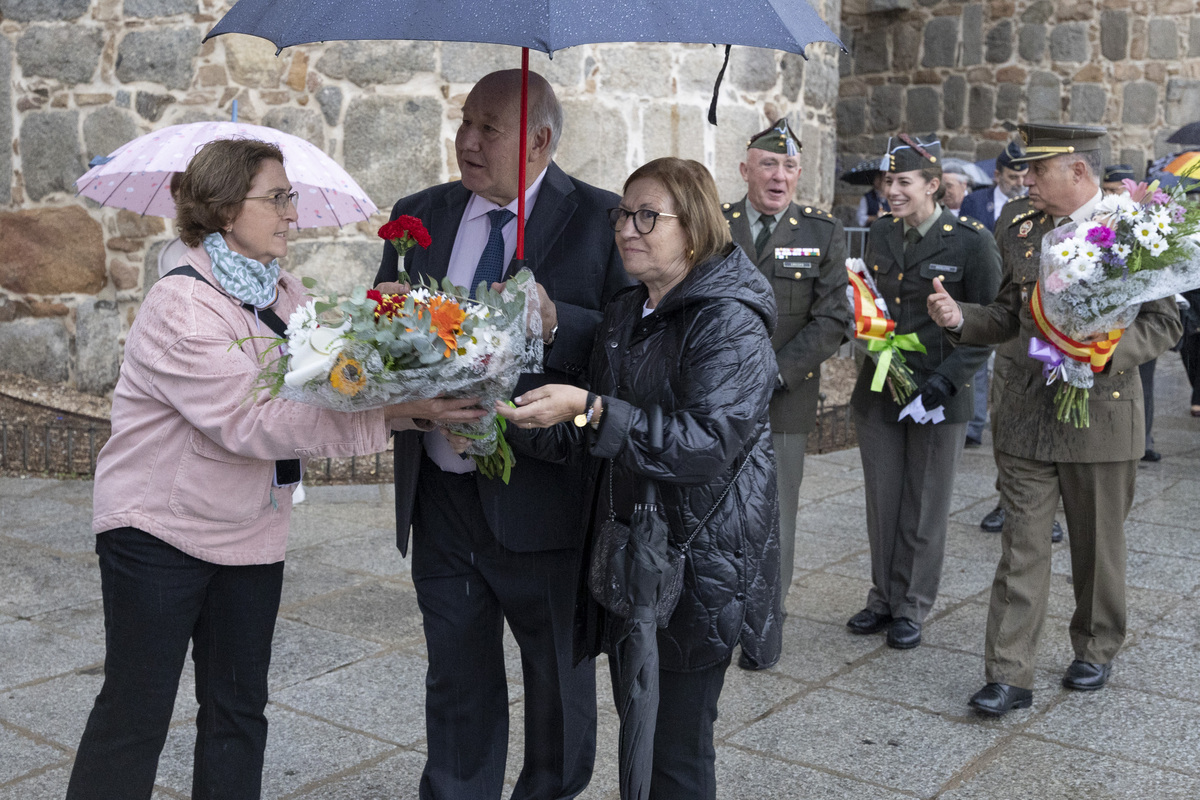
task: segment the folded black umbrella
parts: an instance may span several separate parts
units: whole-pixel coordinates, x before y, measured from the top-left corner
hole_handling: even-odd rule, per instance
[[[614,676],[614,695],[620,720],[619,753],[619,784],[621,800],[643,800],[648,799],[653,765],[653,747],[659,698],[659,658],[656,635],[656,604],[663,590],[667,564],[668,526],[657,501],[654,482],[646,478],[641,501],[635,507],[630,524],[630,556],[625,562],[629,571],[628,583],[632,611],[630,618],[618,621],[610,661]],[[649,411],[649,445],[654,448],[662,447],[662,411],[655,405]]]
[[[840,180],[844,182],[856,185],[872,185],[876,176],[881,172],[881,159],[877,157],[862,161],[841,175]]]

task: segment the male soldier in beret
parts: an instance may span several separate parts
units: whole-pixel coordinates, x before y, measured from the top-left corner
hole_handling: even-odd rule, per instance
[[[843,226],[826,211],[793,203],[800,167],[801,141],[791,132],[786,119],[780,119],[770,128],[750,138],[740,172],[747,185],[747,195],[739,202],[722,205],[734,241],[746,252],[772,284],[778,307],[778,322],[773,341],[779,367],[775,393],[769,410],[778,470],[777,476],[780,511],[781,587],[785,599],[793,574],[795,528],[807,437],[815,425],[821,363],[835,352],[854,323],[846,295],[848,280],[845,267],[846,247]],[[738,665],[746,670],[770,666],[754,664],[743,653]]]
[[[1143,304],[1090,391],[1090,427],[1077,428],[1056,418],[1055,395],[1059,385],[1047,385],[1039,360],[1017,358],[1009,368],[995,414],[994,446],[1006,516],[1002,536],[1002,555],[993,581],[985,643],[985,686],[970,699],[971,707],[994,717],[1031,705],[1036,651],[1050,594],[1051,550],[1046,533],[1061,496],[1068,525],[1076,609],[1069,627],[1075,657],[1061,681],[1068,690],[1089,691],[1103,688],[1126,633],[1125,584],[1126,549],[1123,524],[1133,501],[1137,464],[1145,446],[1141,384],[1135,367],[1169,348],[1183,329],[1172,297]],[[997,344],[1017,339],[1023,353],[1037,332],[1029,301],[1038,279],[1042,236],[1057,225],[1089,219],[1101,197],[1100,126],[1020,125],[1030,169],[1026,177],[1031,208],[1011,215],[1011,203],[996,228],[1005,271],[997,300],[986,306],[956,302],[941,291],[928,297],[929,314],[950,333],[952,340],[964,344]]]

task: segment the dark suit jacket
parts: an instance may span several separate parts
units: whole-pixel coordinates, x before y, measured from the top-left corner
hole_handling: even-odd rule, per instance
[[[526,225],[525,262],[557,307],[558,329],[553,346],[547,349],[544,374],[523,374],[513,395],[547,383],[580,383],[586,375],[594,332],[602,317],[601,310],[615,292],[629,284],[605,212],[619,203],[618,196],[569,177],[551,162]],[[476,476],[481,503],[493,534],[506,549],[523,552],[582,546],[583,532],[574,523],[584,517],[582,463],[556,465],[520,454],[509,484]],[[439,281],[445,276],[457,231],[471,194],[459,181],[436,186],[401,199],[393,208],[391,220],[405,214],[422,219],[433,239],[428,251],[414,246],[406,255],[405,268],[413,281],[428,277]],[[396,434],[395,447],[397,542],[402,553],[406,553],[422,450],[421,433],[409,431]],[[397,279],[398,253],[386,242],[376,283]]]
[[[927,313],[926,297],[933,292],[933,278],[943,276],[945,290],[957,300],[985,304],[995,297],[1000,282],[1001,264],[995,241],[980,222],[944,210],[927,234],[918,242],[910,256],[904,254],[903,221],[889,216],[878,220],[871,226],[865,261],[896,325],[896,334],[916,332],[927,353],[904,351],[904,356],[919,388],[936,372],[945,377],[957,392],[944,403],[946,423],[969,422],[973,414],[973,391],[969,390],[972,377],[988,357],[989,347],[955,347]],[[875,364],[868,362],[860,372],[850,403],[860,411],[868,403],[886,402],[900,412],[887,389],[877,393],[869,390]]]
[[[735,243],[741,246],[771,283],[777,301],[778,319],[772,342],[786,387],[775,392],[770,405],[771,431],[778,433],[809,433],[814,427],[818,401],[821,363],[832,355],[852,330],[853,316],[846,294],[848,279],[845,267],[846,245],[843,224],[824,211],[792,203],[777,221],[761,257],[756,256],[744,199],[735,203],[722,205]],[[776,248],[806,248],[813,252],[775,259]]]
[[[1037,334],[1028,300],[1040,273],[1041,238],[1054,227],[1053,217],[1035,209],[1026,197],[1006,204],[996,235],[1003,262],[1003,280],[994,302],[988,304],[960,303],[964,320],[961,332],[950,337],[966,344],[1001,344],[996,353],[1006,353],[1002,390],[997,395],[993,428],[995,450],[1017,457],[1044,462],[1090,463],[1138,460],[1145,452],[1144,412],[1142,389],[1137,366],[1156,357],[1177,341],[1183,328],[1174,299],[1170,297],[1143,304],[1138,315],[1122,337],[1104,371],[1096,374],[1089,395],[1090,427],[1081,428],[1056,420],[1054,399],[1060,384],[1046,385],[1041,362],[1027,356],[1029,339]]]
[[[994,186],[986,186],[971,192],[965,197],[960,211],[960,215],[972,218],[980,222],[990,231],[995,231],[995,213]]]

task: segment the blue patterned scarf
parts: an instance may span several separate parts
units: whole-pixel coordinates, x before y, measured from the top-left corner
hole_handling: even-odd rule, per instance
[[[213,275],[224,289],[239,300],[259,308],[266,308],[276,299],[280,268],[277,259],[266,265],[230,250],[221,234],[211,232],[203,239],[203,245],[211,260]]]

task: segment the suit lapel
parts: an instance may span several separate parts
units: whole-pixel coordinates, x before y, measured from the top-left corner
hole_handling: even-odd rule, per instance
[[[563,229],[578,205],[568,197],[575,189],[567,175],[552,161],[539,189],[537,200],[526,221],[525,236],[525,266],[537,274],[551,245],[558,239]],[[509,277],[514,269],[515,258],[505,270],[505,278]]]
[[[439,282],[446,276],[455,240],[470,194],[459,182],[450,187],[439,203],[432,206],[430,220],[424,221],[432,239],[430,247],[426,250],[414,247],[411,271],[413,277],[423,276]]]

